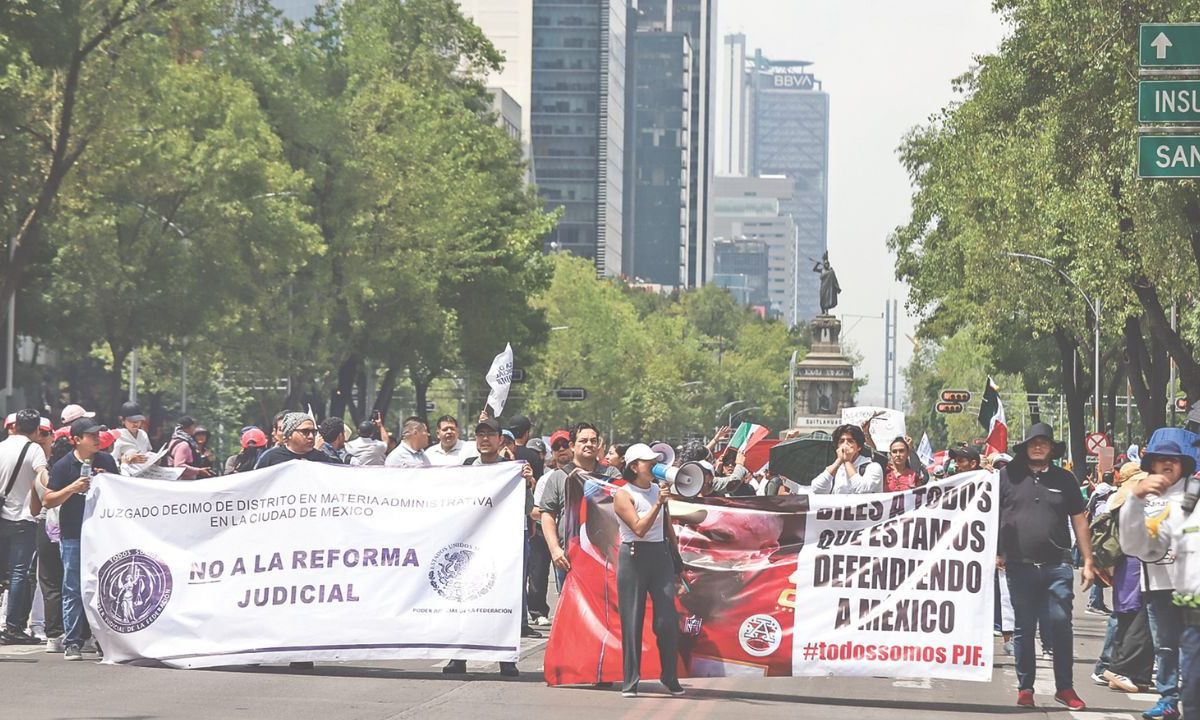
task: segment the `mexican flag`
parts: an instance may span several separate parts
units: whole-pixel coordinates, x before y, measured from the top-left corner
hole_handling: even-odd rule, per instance
[[[729,441],[729,446],[734,448],[741,452],[746,452],[757,443],[767,437],[769,431],[766,427],[748,422],[743,422],[739,427],[737,431]]]
[[[982,398],[979,419],[980,424],[987,433],[985,453],[1006,453],[1008,448],[1007,427],[1003,405],[999,396],[999,389],[990,375]]]

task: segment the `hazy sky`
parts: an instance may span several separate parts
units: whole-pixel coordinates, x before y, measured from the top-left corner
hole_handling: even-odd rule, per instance
[[[992,14],[989,0],[721,0],[717,14],[721,36],[737,31],[746,34],[748,55],[759,47],[771,58],[812,60],[812,70],[830,96],[830,146],[828,247],[842,291],[835,313],[843,316],[843,335],[865,356],[861,370],[871,378],[858,397],[859,404],[880,404],[883,398],[884,302],[888,297],[900,299],[899,362],[901,375],[913,351],[905,335],[913,335],[914,321],[904,315],[905,287],[894,280],[894,263],[886,249],[886,237],[907,219],[911,194],[910,182],[895,153],[903,135],[955,98],[950,82],[972,66],[974,56],[995,52],[1007,29],[999,16]],[[851,315],[878,316],[860,319]]]

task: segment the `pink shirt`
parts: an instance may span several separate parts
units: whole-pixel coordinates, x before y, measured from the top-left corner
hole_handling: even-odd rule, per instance
[[[910,490],[917,487],[918,477],[916,470],[910,469],[903,473],[897,473],[894,467],[889,467],[884,480],[884,492],[896,492]]]
[[[198,473],[198,469],[191,466],[193,459],[193,454],[189,445],[184,442],[178,442],[172,449],[170,456],[171,460],[170,463],[172,467],[180,467],[185,468],[180,478],[182,480],[196,479]]]

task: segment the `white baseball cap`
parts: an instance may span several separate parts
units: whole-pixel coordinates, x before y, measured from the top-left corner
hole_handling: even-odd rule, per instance
[[[641,460],[652,460],[658,463],[663,462],[663,455],[653,451],[646,443],[635,443],[626,450],[624,457],[626,464]]]
[[[75,404],[70,404],[64,408],[61,414],[61,420],[64,425],[69,424],[78,419],[83,418],[91,418],[95,416],[95,412],[87,412],[81,405]]]

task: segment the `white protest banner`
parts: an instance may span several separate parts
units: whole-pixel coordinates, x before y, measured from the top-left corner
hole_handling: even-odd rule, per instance
[[[510,389],[514,364],[513,355],[511,345],[506,343],[505,350],[496,356],[487,374],[486,379],[491,390],[486,403],[494,409],[494,417],[498,417],[502,414]]]
[[[456,658],[489,661],[514,661],[518,658],[523,568],[524,492],[519,463],[424,469],[360,468],[312,462],[290,462],[256,471],[186,483],[171,483],[107,474],[95,477],[86,501],[82,538],[82,581],[88,618],[109,663],[149,661],[185,668],[270,662]]]
[[[879,451],[886,453],[889,445],[896,437],[905,435],[905,416],[903,412],[887,408],[863,406],[843,409],[841,415],[841,423],[859,425],[876,415],[869,426],[870,436]]]
[[[793,653],[793,676],[851,675],[991,681],[993,656],[993,587],[998,511],[996,496],[999,477],[987,470],[961,474],[908,492],[862,495],[808,495],[810,505],[797,564],[797,586]]]

